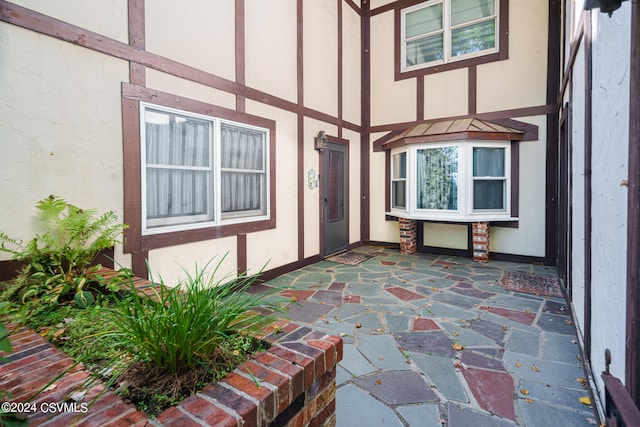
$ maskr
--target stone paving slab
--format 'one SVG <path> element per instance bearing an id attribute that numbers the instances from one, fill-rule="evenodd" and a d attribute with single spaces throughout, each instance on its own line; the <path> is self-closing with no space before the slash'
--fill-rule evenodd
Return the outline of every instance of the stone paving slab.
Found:
<path id="1" fill-rule="evenodd" d="M 506 290 L 502 279 L 510 272 L 555 276 L 554 268 L 494 261 L 484 264 L 461 258 L 426 254 L 402 255 L 394 249 L 363 245 L 357 251 L 376 255 L 355 267 L 323 261 L 268 281 L 264 287 L 281 289 L 278 295 L 297 300 L 289 305 L 289 316 L 298 323 L 342 336 L 344 356 L 336 370 L 336 427 L 374 426 L 481 427 L 582 426 L 597 418 L 593 408 L 581 404 L 578 399 L 589 394 L 576 379 L 585 376 L 568 304 L 561 298 L 552 298 Z"/>
<path id="2" fill-rule="evenodd" d="M 377 398 L 389 405 L 433 402 L 438 400 L 436 395 L 430 388 L 423 377 L 418 373 L 411 371 L 386 371 L 363 377 L 357 378 L 352 382 Z"/>

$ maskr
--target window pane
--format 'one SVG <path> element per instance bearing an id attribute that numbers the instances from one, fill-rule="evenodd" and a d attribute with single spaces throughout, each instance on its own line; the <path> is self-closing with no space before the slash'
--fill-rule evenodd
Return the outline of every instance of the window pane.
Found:
<path id="1" fill-rule="evenodd" d="M 264 199 L 263 200 L 264 188 L 263 182 L 265 174 L 257 173 L 223 172 L 221 178 L 221 207 L 223 219 L 248 216 L 261 215 L 266 214 Z"/>
<path id="2" fill-rule="evenodd" d="M 152 164 L 209 167 L 210 163 L 210 147 L 211 123 L 207 121 L 155 110 L 145 109 L 146 156 L 147 164 Z"/>
<path id="3" fill-rule="evenodd" d="M 147 219 L 182 217 L 205 215 L 204 220 L 212 219 L 207 207 L 209 171 L 201 171 L 166 169 L 160 169 L 148 167 L 146 176 L 147 196 Z M 194 221 L 187 219 L 176 223 L 186 223 Z"/>
<path id="4" fill-rule="evenodd" d="M 494 48 L 496 39 L 495 28 L 495 20 L 491 20 L 456 29 L 452 31 L 451 52 L 452 57 L 468 54 Z"/>
<path id="5" fill-rule="evenodd" d="M 221 165 L 222 169 L 220 202 L 223 219 L 266 215 L 266 173 L 265 169 L 266 151 L 266 137 L 265 132 L 240 127 L 229 124 L 221 124 Z"/>
<path id="6" fill-rule="evenodd" d="M 265 155 L 264 150 L 265 132 L 251 129 L 245 129 L 226 124 L 221 124 L 221 168 L 225 168 L 262 171 L 264 168 Z"/>
<path id="7" fill-rule="evenodd" d="M 395 208 L 406 209 L 406 181 L 393 181 L 392 184 L 392 207 Z"/>
<path id="8" fill-rule="evenodd" d="M 392 179 L 406 178 L 406 152 L 394 154 L 392 158 L 393 166 L 392 165 L 393 174 Z"/>
<path id="9" fill-rule="evenodd" d="M 405 17 L 405 38 L 409 38 L 424 34 L 425 34 L 440 30 L 443 28 L 442 10 L 442 4 L 436 4 L 436 5 L 420 9 L 406 14 Z"/>
<path id="10" fill-rule="evenodd" d="M 327 178 L 329 199 L 328 202 L 328 222 L 335 221 L 344 219 L 345 213 L 344 173 L 345 169 L 345 152 L 334 150 L 328 150 L 329 156 L 329 170 L 337 172 L 338 173 L 328 174 Z"/>
<path id="11" fill-rule="evenodd" d="M 479 19 L 495 15 L 495 0 L 451 0 L 451 21 L 453 26 Z"/>
<path id="12" fill-rule="evenodd" d="M 473 177 L 505 177 L 505 148 L 473 147 Z"/>
<path id="13" fill-rule="evenodd" d="M 474 210 L 480 210 L 484 209 L 489 210 L 505 210 L 505 180 L 475 180 L 474 183 L 473 206 Z"/>
<path id="14" fill-rule="evenodd" d="M 406 49 L 406 66 L 410 66 L 444 59 L 443 34 L 441 33 L 435 35 L 407 42 Z"/>
<path id="15" fill-rule="evenodd" d="M 457 199 L 458 185 L 458 151 L 457 147 L 446 147 L 442 148 L 417 150 L 417 208 L 424 209 L 456 210 L 458 207 Z"/>

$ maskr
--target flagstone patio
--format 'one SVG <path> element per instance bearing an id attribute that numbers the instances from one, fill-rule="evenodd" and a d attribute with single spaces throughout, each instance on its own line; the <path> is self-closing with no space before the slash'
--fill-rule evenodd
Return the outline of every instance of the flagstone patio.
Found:
<path id="1" fill-rule="evenodd" d="M 336 409 L 338 426 L 426 426 L 430 427 L 505 426 L 586 426 L 595 424 L 597 419 L 593 408 L 580 403 L 579 398 L 591 395 L 581 381 L 586 377 L 574 326 L 565 299 L 507 290 L 504 284 L 507 273 L 521 273 L 551 278 L 556 276 L 554 267 L 501 262 L 476 263 L 469 259 L 423 254 L 401 255 L 398 250 L 366 245 L 355 250 L 373 257 L 353 266 L 326 260 L 276 278 L 265 284 L 291 300 L 288 314 L 294 322 L 343 337 L 344 356 L 337 369 Z"/>

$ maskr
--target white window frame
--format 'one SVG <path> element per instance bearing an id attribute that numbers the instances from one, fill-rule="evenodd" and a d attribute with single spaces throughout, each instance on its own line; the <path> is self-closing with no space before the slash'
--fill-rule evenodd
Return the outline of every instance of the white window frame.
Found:
<path id="1" fill-rule="evenodd" d="M 391 204 L 391 209 L 404 212 L 408 211 L 408 205 L 409 207 L 407 191 L 408 193 L 408 177 L 407 170 L 404 171 L 404 178 L 401 177 L 402 174 L 400 173 L 398 174 L 400 177 L 394 178 L 396 170 L 395 166 L 396 164 L 394 161 L 394 156 L 405 155 L 405 166 L 408 167 L 409 156 L 406 150 L 401 150 L 391 154 L 391 189 L 390 187 L 391 196 L 390 200 Z M 404 191 L 404 195 L 405 207 L 394 207 L 394 198 L 393 183 L 396 182 L 405 182 Z"/>
<path id="2" fill-rule="evenodd" d="M 511 141 L 458 140 L 449 142 L 435 143 L 417 143 L 391 150 L 391 156 L 401 152 L 407 152 L 407 181 L 406 190 L 407 210 L 391 208 L 389 214 L 400 217 L 421 220 L 461 222 L 492 221 L 505 221 L 518 220 L 511 216 Z M 458 198 L 456 210 L 423 209 L 417 209 L 417 150 L 450 147 L 458 147 Z M 504 180 L 504 208 L 499 210 L 485 209 L 473 209 L 473 151 L 475 147 L 504 148 L 505 176 L 500 178 Z M 485 177 L 477 177 L 474 179 L 488 179 Z"/>
<path id="3" fill-rule="evenodd" d="M 494 15 L 452 26 L 451 21 L 451 0 L 430 0 L 401 10 L 400 24 L 401 50 L 401 71 L 404 72 L 420 69 L 482 56 L 500 51 L 499 50 L 500 6 L 500 0 L 494 0 Z M 407 66 L 407 43 L 417 39 L 424 38 L 424 34 L 407 38 L 406 35 L 406 15 L 415 11 L 433 6 L 438 4 L 443 4 L 443 29 L 437 32 L 443 32 L 443 59 Z M 451 53 L 452 37 L 453 30 L 474 24 L 483 22 L 495 19 L 495 44 L 493 48 L 454 57 Z"/>
<path id="4" fill-rule="evenodd" d="M 269 172 L 270 158 L 270 134 L 269 129 L 233 121 L 143 102 L 140 102 L 140 131 L 141 193 L 141 215 L 142 235 L 151 235 L 171 232 L 206 228 L 231 224 L 246 223 L 265 220 L 270 218 L 270 176 Z M 189 167 L 171 166 L 172 169 L 207 170 L 211 174 L 208 183 L 208 193 L 207 214 L 202 215 L 184 216 L 153 220 L 147 219 L 147 189 L 146 138 L 145 113 L 149 109 L 210 122 L 209 149 L 210 160 L 209 167 Z M 221 164 L 221 129 L 222 123 L 241 128 L 259 131 L 264 133 L 263 148 L 263 167 L 260 173 L 263 175 L 261 191 L 262 201 L 265 207 L 263 215 L 260 209 L 254 212 L 250 211 L 244 211 L 238 214 L 221 212 L 221 199 L 222 172 L 226 170 L 245 172 L 239 169 L 222 169 Z M 252 174 L 258 172 L 251 170 Z"/>

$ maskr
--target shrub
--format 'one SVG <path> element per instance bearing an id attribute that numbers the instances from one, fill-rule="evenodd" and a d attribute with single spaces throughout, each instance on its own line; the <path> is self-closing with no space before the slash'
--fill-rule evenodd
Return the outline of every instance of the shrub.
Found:
<path id="1" fill-rule="evenodd" d="M 74 301 L 77 306 L 84 307 L 90 305 L 94 299 L 94 291 L 104 291 L 115 288 L 115 284 L 97 280 L 91 277 L 91 264 L 99 253 L 119 242 L 119 237 L 127 225 L 119 223 L 114 212 L 110 211 L 96 218 L 95 210 L 82 209 L 52 195 L 38 202 L 39 217 L 45 229 L 44 233 L 36 236 L 24 246 L 20 241 L 10 238 L 7 234 L 0 232 L 0 250 L 11 254 L 13 259 L 26 264 L 15 281 L 3 293 L 2 299 L 32 306 L 43 304 L 55 305 L 59 303 Z"/>

